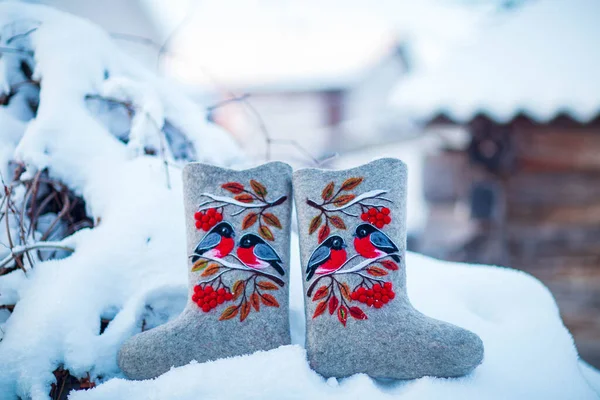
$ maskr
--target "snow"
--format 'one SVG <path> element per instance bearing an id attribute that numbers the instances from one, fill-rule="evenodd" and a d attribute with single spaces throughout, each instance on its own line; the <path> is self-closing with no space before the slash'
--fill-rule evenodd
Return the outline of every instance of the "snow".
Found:
<path id="1" fill-rule="evenodd" d="M 526 274 L 499 268 L 445 263 L 414 254 L 407 254 L 409 291 L 415 306 L 429 315 L 453 322 L 479 333 L 486 344 L 486 360 L 472 375 L 459 379 L 425 378 L 409 382 L 376 382 L 361 374 L 344 380 L 324 380 L 309 369 L 304 352 L 304 320 L 297 234 L 292 240 L 291 307 L 292 345 L 267 352 L 178 368 L 153 381 L 135 382 L 124 381 L 115 361 L 122 341 L 139 332 L 144 319 L 149 329 L 177 316 L 185 306 L 187 281 L 183 206 L 179 159 L 187 154 L 178 146 L 187 141 L 196 146 L 197 158 L 222 165 L 247 165 L 247 159 L 224 132 L 204 121 L 203 111 L 163 80 L 152 75 L 121 53 L 104 33 L 87 22 L 40 6 L 1 2 L 0 26 L 19 19 L 22 31 L 36 25 L 38 29 L 16 44 L 35 50 L 34 77 L 41 79 L 38 112 L 33 120 L 28 114 L 25 98 L 17 98 L 7 107 L 0 107 L 0 170 L 6 179 L 12 174 L 7 162 L 12 159 L 26 163 L 28 176 L 45 167 L 51 177 L 67 184 L 85 199 L 88 214 L 97 222 L 95 228 L 82 230 L 62 240 L 61 244 L 75 249 L 67 258 L 37 262 L 0 277 L 0 305 L 17 303 L 11 315 L 0 309 L 0 399 L 46 399 L 55 378 L 52 371 L 61 366 L 78 378 L 88 375 L 99 385 L 96 389 L 71 393 L 70 399 L 259 398 L 442 398 L 597 398 L 599 372 L 580 363 L 570 335 L 563 325 L 554 302 L 546 288 Z M 134 151 L 118 139 L 120 126 L 105 123 L 113 111 L 106 107 L 87 107 L 85 95 L 104 93 L 129 101 L 160 126 L 178 131 L 178 143 L 170 142 L 168 181 L 162 158 L 140 154 L 140 146 L 154 146 L 161 142 L 148 135 L 146 121 L 140 119 Z M 0 87 L 20 79 L 6 52 L 1 54 Z M 100 335 L 101 318 L 112 319 Z M 0 260 L 10 253 L 0 246 Z"/>
<path id="2" fill-rule="evenodd" d="M 600 47 L 597 42 L 600 32 L 597 17 L 600 13 L 600 3 L 595 0 L 578 0 L 570 1 L 546 0 L 526 3 L 473 39 L 471 45 L 457 50 L 443 62 L 428 68 L 419 68 L 416 73 L 398 84 L 393 101 L 397 108 L 407 115 L 426 121 L 443 114 L 458 122 L 467 122 L 479 113 L 501 122 L 509 121 L 521 112 L 539 122 L 547 121 L 564 112 L 580 122 L 585 122 L 597 116 L 600 111 L 600 82 L 597 72 L 600 61 Z"/>

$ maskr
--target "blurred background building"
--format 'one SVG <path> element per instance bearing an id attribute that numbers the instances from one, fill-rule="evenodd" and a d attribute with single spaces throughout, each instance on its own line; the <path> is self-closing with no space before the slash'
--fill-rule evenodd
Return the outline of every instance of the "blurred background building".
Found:
<path id="1" fill-rule="evenodd" d="M 183 0 L 134 0 L 106 1 L 42 0 L 61 9 L 91 19 L 110 32 L 131 55 L 151 69 L 158 69 L 198 100 L 198 110 L 230 131 L 247 151 L 258 159 L 281 159 L 298 166 L 350 167 L 383 156 L 399 157 L 409 164 L 409 223 L 410 248 L 442 259 L 502 265 L 527 271 L 549 286 L 584 360 L 600 367 L 600 77 L 598 70 L 600 63 L 600 3 L 596 0 L 450 0 L 306 1 L 242 0 L 235 2 Z"/>

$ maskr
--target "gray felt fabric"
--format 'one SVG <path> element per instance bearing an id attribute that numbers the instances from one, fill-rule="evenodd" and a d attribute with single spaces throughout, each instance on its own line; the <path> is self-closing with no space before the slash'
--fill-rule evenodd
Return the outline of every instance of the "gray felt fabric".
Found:
<path id="1" fill-rule="evenodd" d="M 306 347 L 311 367 L 325 377 L 344 377 L 357 373 L 364 373 L 377 378 L 411 379 L 425 376 L 454 377 L 467 374 L 482 362 L 484 349 L 481 339 L 473 333 L 448 323 L 429 318 L 414 309 L 407 296 L 404 256 L 406 245 L 406 213 L 407 167 L 400 160 L 385 158 L 353 169 L 338 171 L 307 169 L 296 171 L 293 178 L 295 202 L 297 209 L 302 263 L 305 274 L 309 259 L 318 245 L 318 237 L 325 224 L 325 217 L 319 208 L 311 207 L 307 200 L 328 210 L 336 210 L 346 205 L 343 211 L 326 212 L 326 215 L 340 217 L 347 229 L 339 229 L 340 223 L 335 219 L 328 220 L 329 236 L 338 235 L 345 240 L 348 259 L 357 253 L 354 242 L 355 227 L 366 222 L 361 220 L 361 206 L 353 202 L 362 194 L 384 189 L 384 194 L 362 200 L 362 204 L 386 206 L 392 221 L 380 229 L 397 246 L 400 259 L 397 270 L 389 270 L 377 262 L 367 263 L 379 267 L 373 272 L 380 276 L 373 276 L 365 269 L 356 272 L 368 277 L 392 282 L 395 297 L 380 308 L 370 307 L 350 297 L 344 299 L 336 282 L 332 293 L 313 302 L 319 287 L 326 286 L 331 282 L 329 276 L 315 274 L 308 282 L 304 279 L 304 293 L 320 277 L 310 296 L 305 297 L 306 325 Z M 352 292 L 363 278 L 355 273 L 337 274 L 332 275 L 340 283 L 346 282 Z M 339 308 L 360 307 L 368 319 L 357 319 L 346 312 L 346 326 L 342 325 Z M 350 270 L 367 259 L 360 255 L 344 266 L 337 272 Z M 362 178 L 361 182 L 350 190 L 339 190 L 345 181 L 351 188 L 356 182 L 348 178 Z M 323 313 L 315 317 L 319 304 L 324 301 L 328 303 Z M 314 230 L 315 218 L 321 214 L 321 224 Z M 334 183 L 333 191 L 328 192 L 326 187 L 330 181 Z M 337 298 L 330 312 L 331 295 Z M 325 199 L 331 197 L 330 203 L 323 206 Z M 312 221 L 314 232 L 309 234 Z M 389 256 L 380 260 L 393 260 Z M 344 195 L 350 196 L 339 200 Z"/>
<path id="2" fill-rule="evenodd" d="M 260 214 L 261 208 L 245 208 L 228 203 L 223 210 L 223 221 L 231 224 L 235 233 L 235 247 L 229 256 L 223 259 L 232 265 L 240 268 L 240 261 L 236 258 L 240 238 L 248 233 L 261 237 L 259 229 L 267 230 L 262 236 L 273 237 L 272 241 L 263 239 L 279 256 L 284 272 L 283 276 L 270 266 L 263 269 L 224 270 L 202 277 L 214 262 L 209 262 L 200 270 L 194 272 L 191 257 L 188 266 L 188 303 L 180 316 L 169 323 L 139 334 L 126 341 L 119 352 L 118 363 L 125 375 L 132 379 L 147 379 L 156 377 L 173 367 L 184 365 L 193 360 L 200 362 L 276 348 L 290 343 L 288 311 L 290 226 L 292 204 L 291 167 L 282 162 L 272 162 L 256 168 L 242 171 L 236 171 L 198 163 L 188 164 L 183 172 L 185 211 L 188 256 L 193 254 L 198 244 L 209 232 L 196 228 L 194 214 L 202 203 L 211 200 L 202 193 L 229 198 L 247 195 L 253 197 L 252 203 L 241 203 L 252 206 L 269 202 L 279 199 L 276 205 L 267 208 Z M 215 278 L 223 271 L 222 282 L 233 291 L 234 282 L 250 279 L 237 298 L 233 298 L 205 313 L 193 300 L 194 287 L 198 282 Z M 242 223 L 253 213 L 261 216 L 254 223 L 242 230 Z M 240 306 L 229 319 L 220 320 L 228 308 Z M 243 191 L 234 185 L 229 191 L 221 186 L 234 181 L 243 186 Z M 277 278 L 279 285 L 263 275 L 256 275 L 255 270 Z M 254 283 L 272 283 L 263 289 L 255 287 Z M 262 193 L 261 186 L 251 185 L 251 180 L 258 182 L 267 193 Z M 225 203 L 219 201 L 211 204 L 218 206 Z M 267 217 L 274 215 L 279 222 Z M 252 292 L 257 294 L 253 297 L 257 304 L 252 301 Z"/>

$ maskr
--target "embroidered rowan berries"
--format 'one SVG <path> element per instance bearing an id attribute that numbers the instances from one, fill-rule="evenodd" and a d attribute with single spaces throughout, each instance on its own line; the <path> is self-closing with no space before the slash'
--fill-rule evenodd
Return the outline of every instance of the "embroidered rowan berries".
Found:
<path id="1" fill-rule="evenodd" d="M 373 225 L 380 229 L 391 222 L 390 209 L 386 207 L 382 207 L 380 210 L 378 207 L 370 207 L 360 215 L 361 220 L 368 222 Z"/>
<path id="2" fill-rule="evenodd" d="M 215 308 L 219 305 L 232 300 L 233 296 L 230 290 L 223 287 L 216 290 L 210 285 L 203 287 L 200 285 L 196 285 L 193 290 L 192 301 L 195 302 L 202 311 L 207 312 Z"/>
<path id="3" fill-rule="evenodd" d="M 395 295 L 392 289 L 394 285 L 390 282 L 386 282 L 382 284 L 375 283 L 370 289 L 363 286 L 359 287 L 350 294 L 350 298 L 354 301 L 358 301 L 365 304 L 370 307 L 381 308 L 395 297 Z"/>
<path id="4" fill-rule="evenodd" d="M 219 212 L 214 208 L 210 208 L 204 212 L 198 211 L 194 213 L 195 225 L 197 229 L 201 229 L 205 231 L 209 231 L 213 227 L 219 222 L 223 221 L 223 216 L 221 212 Z"/>

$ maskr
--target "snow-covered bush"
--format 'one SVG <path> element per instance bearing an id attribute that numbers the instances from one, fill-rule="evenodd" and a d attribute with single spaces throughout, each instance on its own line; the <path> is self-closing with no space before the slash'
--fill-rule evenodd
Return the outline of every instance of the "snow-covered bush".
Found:
<path id="1" fill-rule="evenodd" d="M 600 385 L 598 372 L 580 363 L 571 337 L 562 324 L 554 300 L 541 284 L 525 274 L 496 268 L 446 264 L 409 253 L 407 260 L 410 297 L 418 308 L 428 314 L 463 326 L 479 334 L 487 347 L 484 363 L 470 376 L 459 379 L 425 378 L 409 382 L 376 382 L 362 374 L 342 381 L 324 380 L 309 369 L 302 346 L 304 341 L 303 305 L 297 237 L 292 240 L 291 317 L 293 345 L 254 355 L 180 367 L 151 382 L 124 381 L 115 361 L 118 348 L 126 338 L 176 316 L 186 303 L 186 260 L 180 164 L 193 159 L 234 166 L 246 165 L 246 158 L 227 134 L 205 120 L 205 111 L 179 93 L 174 86 L 146 70 L 122 53 L 105 33 L 88 22 L 42 6 L 0 2 L 0 170 L 5 190 L 0 196 L 0 242 L 9 247 L 0 247 L 0 399 L 63 399 L 70 390 L 99 386 L 93 390 L 71 392 L 70 399 L 85 399 L 312 398 L 316 399 L 389 398 L 419 399 L 432 398 L 594 398 Z"/>

